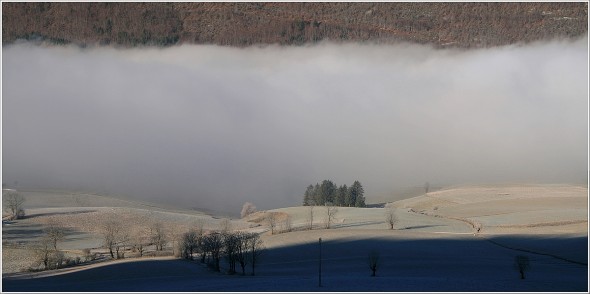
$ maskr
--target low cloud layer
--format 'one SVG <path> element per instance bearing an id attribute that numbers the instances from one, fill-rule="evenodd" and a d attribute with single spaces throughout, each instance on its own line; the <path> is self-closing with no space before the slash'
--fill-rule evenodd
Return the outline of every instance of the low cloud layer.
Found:
<path id="1" fill-rule="evenodd" d="M 364 184 L 367 198 L 390 195 L 398 188 L 422 185 L 426 181 L 443 184 L 515 182 L 566 183 L 587 183 L 588 39 L 573 42 L 556 42 L 470 51 L 433 49 L 414 45 L 379 46 L 322 44 L 310 47 L 229 48 L 212 46 L 184 46 L 165 49 L 84 49 L 23 44 L 4 47 L 2 65 L 2 155 L 3 183 L 18 181 L 20 186 L 77 189 L 127 195 L 133 198 L 237 213 L 246 200 L 263 209 L 299 205 L 306 185 L 326 179 L 349 185 L 356 179 Z"/>

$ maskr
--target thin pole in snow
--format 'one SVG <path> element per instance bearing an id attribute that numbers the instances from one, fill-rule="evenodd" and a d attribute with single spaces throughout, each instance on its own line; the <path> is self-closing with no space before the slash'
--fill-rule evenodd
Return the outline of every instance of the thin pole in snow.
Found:
<path id="1" fill-rule="evenodd" d="M 322 241 L 320 237 L 319 240 L 319 287 L 323 286 L 321 284 L 321 258 L 322 260 L 321 251 L 321 241 Z"/>

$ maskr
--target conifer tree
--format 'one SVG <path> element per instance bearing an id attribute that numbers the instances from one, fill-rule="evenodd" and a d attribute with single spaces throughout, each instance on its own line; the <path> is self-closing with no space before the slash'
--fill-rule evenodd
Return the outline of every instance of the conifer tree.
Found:
<path id="1" fill-rule="evenodd" d="M 334 201 L 334 192 L 336 188 L 333 182 L 329 180 L 324 180 L 321 185 L 320 188 L 320 201 L 319 205 L 324 205 L 327 203 L 333 203 Z"/>
<path id="2" fill-rule="evenodd" d="M 351 187 L 351 189 L 350 187 L 351 200 L 354 199 L 354 203 L 352 205 L 356 207 L 365 207 L 364 189 L 363 189 L 362 185 L 359 181 L 355 181 Z"/>
<path id="3" fill-rule="evenodd" d="M 303 205 L 305 206 L 309 206 L 314 205 L 314 186 L 310 184 L 307 188 L 305 192 L 304 197 Z"/>
<path id="4" fill-rule="evenodd" d="M 336 192 L 335 203 L 336 206 L 345 206 L 345 198 L 347 193 L 348 187 L 347 189 L 346 185 L 342 185 L 344 186 L 340 186 L 335 192 Z"/>
<path id="5" fill-rule="evenodd" d="M 313 194 L 314 204 L 317 205 L 322 205 L 321 202 L 321 191 L 319 183 L 316 183 L 315 187 L 314 185 Z"/>

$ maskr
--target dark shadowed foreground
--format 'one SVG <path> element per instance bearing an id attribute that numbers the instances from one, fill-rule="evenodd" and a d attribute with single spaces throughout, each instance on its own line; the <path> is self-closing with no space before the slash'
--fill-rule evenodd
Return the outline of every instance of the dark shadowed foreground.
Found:
<path id="1" fill-rule="evenodd" d="M 252 291 L 484 291 L 579 291 L 584 292 L 588 291 L 587 237 L 545 237 L 505 236 L 501 238 L 487 237 L 475 237 L 470 234 L 455 235 L 443 238 L 430 234 L 416 235 L 416 239 L 403 239 L 398 235 L 374 238 L 365 234 L 361 237 L 333 240 L 323 237 L 322 250 L 322 287 L 318 287 L 318 243 L 309 241 L 295 246 L 282 247 L 266 250 L 256 276 L 227 275 L 210 271 L 205 265 L 181 260 L 145 260 L 107 265 L 70 273 L 33 279 L 12 277 L 3 277 L 3 291 L 44 291 L 53 292 L 72 291 Z M 514 257 L 520 254 L 528 255 L 531 267 L 522 281 L 513 265 Z M 372 277 L 367 263 L 368 253 L 372 250 L 380 251 L 380 264 L 376 277 Z M 551 253 L 557 257 L 510 249 L 496 244 L 540 252 Z M 560 258 L 560 250 L 567 256 L 566 260 Z M 323 232 L 313 231 L 314 236 Z"/>

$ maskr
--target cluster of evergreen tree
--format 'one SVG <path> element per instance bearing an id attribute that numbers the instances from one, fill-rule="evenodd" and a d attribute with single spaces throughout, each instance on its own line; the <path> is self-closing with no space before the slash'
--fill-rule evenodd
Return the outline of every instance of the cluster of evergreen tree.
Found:
<path id="1" fill-rule="evenodd" d="M 306 206 L 321 206 L 329 204 L 337 206 L 350 207 L 365 207 L 364 189 L 359 181 L 355 181 L 352 186 L 348 187 L 346 185 L 338 186 L 329 180 L 324 180 L 321 184 L 317 183 L 315 185 L 309 185 L 305 191 L 303 205 Z"/>

